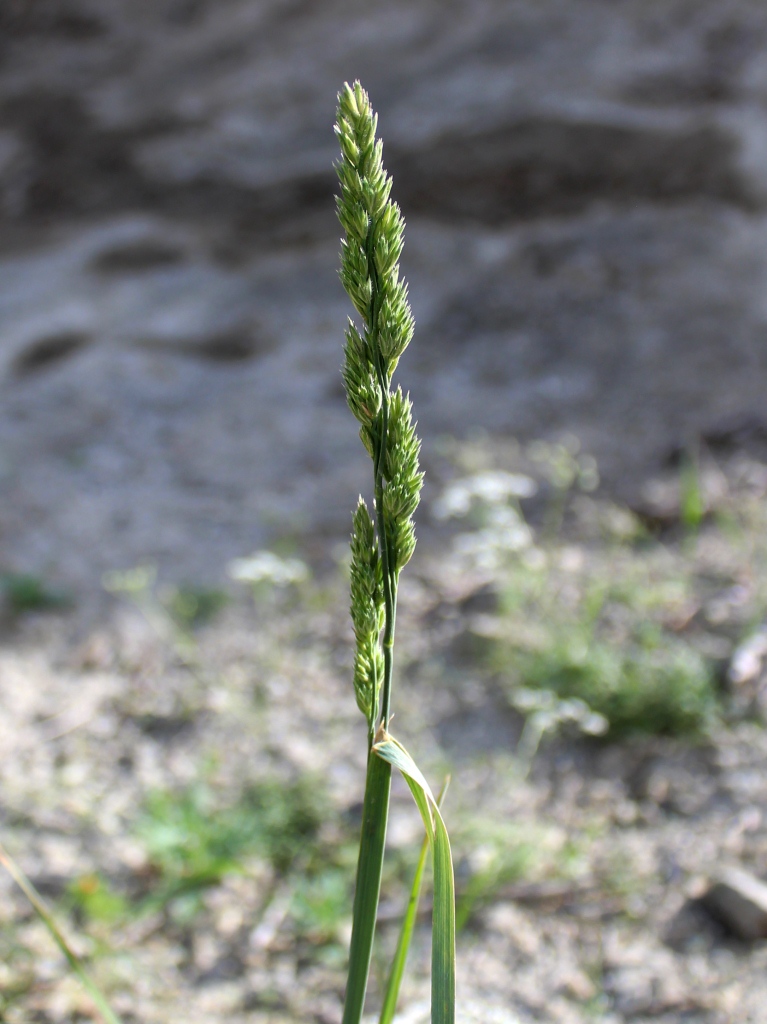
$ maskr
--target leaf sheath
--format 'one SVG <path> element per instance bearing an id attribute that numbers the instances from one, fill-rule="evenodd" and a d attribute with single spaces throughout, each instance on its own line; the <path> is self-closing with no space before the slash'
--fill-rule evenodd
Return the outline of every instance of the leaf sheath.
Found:
<path id="1" fill-rule="evenodd" d="M 370 753 L 368 762 L 361 837 L 354 902 L 349 968 L 343 1018 L 343 1024 L 359 1024 L 363 1012 L 379 901 L 391 782 L 391 765 Z"/>

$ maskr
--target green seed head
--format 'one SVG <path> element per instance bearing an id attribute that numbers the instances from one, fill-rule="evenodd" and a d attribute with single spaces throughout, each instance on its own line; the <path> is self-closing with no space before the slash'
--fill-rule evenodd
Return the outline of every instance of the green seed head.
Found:
<path id="1" fill-rule="evenodd" d="M 382 163 L 382 143 L 375 138 L 377 120 L 366 92 L 357 81 L 339 92 L 336 130 L 342 156 L 336 167 L 340 186 L 337 202 L 338 218 L 346 236 L 342 239 L 340 278 L 362 322 L 360 328 L 351 321 L 347 327 L 343 376 L 348 405 L 360 425 L 360 437 L 375 465 L 377 531 L 363 501 L 355 511 L 352 541 L 351 609 L 357 646 L 354 678 L 358 704 L 372 726 L 376 716 L 384 664 L 380 635 L 384 622 L 386 592 L 396 600 L 397 575 L 413 554 L 415 544 L 414 513 L 418 504 L 423 476 L 419 468 L 420 443 L 415 433 L 410 400 L 399 388 L 391 390 L 392 375 L 413 334 L 414 325 L 406 284 L 399 276 L 399 263 L 404 241 L 404 220 L 397 204 L 390 200 L 391 182 Z"/>

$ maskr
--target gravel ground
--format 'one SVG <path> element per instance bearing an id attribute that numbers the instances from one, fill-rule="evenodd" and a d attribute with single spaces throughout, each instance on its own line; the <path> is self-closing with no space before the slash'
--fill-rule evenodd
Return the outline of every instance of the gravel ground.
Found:
<path id="1" fill-rule="evenodd" d="M 126 1021 L 331 1022 L 339 1020 L 349 924 L 348 893 L 364 771 L 364 729 L 348 685 L 350 649 L 342 574 L 335 572 L 292 589 L 260 590 L 254 600 L 239 596 L 211 623 L 192 634 L 170 625 L 167 594 L 114 600 L 110 614 L 95 622 L 77 609 L 7 618 L 1 659 L 0 778 L 4 842 L 48 900 Z M 454 528 L 442 527 L 442 556 L 421 552 L 402 584 L 396 730 L 434 781 L 449 769 L 454 776 L 445 813 L 453 835 L 459 894 L 474 893 L 458 943 L 459 1021 L 704 1024 L 765 1021 L 767 945 L 736 940 L 705 911 L 699 899 L 717 868 L 732 863 L 767 876 L 767 736 L 756 713 L 736 710 L 733 693 L 725 698 L 728 717 L 701 740 L 632 737 L 619 742 L 594 741 L 564 732 L 544 741 L 527 773 L 518 754 L 522 720 L 505 698 L 501 678 L 467 641 L 491 634 L 488 622 L 507 623 L 494 600 L 519 553 L 489 568 L 468 563 Z M 270 779 L 283 789 L 306 777 L 315 781 L 320 856 L 339 867 L 341 892 L 326 914 L 301 915 L 302 847 L 279 869 L 258 849 L 247 850 L 193 897 L 179 892 L 150 907 L 146 899 L 163 888 L 162 859 L 146 824 L 148 793 L 171 792 L 176 801 L 201 781 L 211 792 L 210 820 L 249 788 Z M 1 876 L 3 1019 L 12 1024 L 92 1019 L 90 1004 L 21 894 Z M 672 534 L 635 556 L 691 565 L 699 583 L 699 628 L 684 626 L 700 646 L 727 635 L 721 612 L 725 580 L 760 564 L 761 532 L 728 532 L 712 521 L 693 544 Z M 418 820 L 404 785 L 395 785 L 390 842 L 394 866 L 385 886 L 381 930 L 383 947 L 393 946 L 407 871 L 418 843 Z M 428 913 L 419 927 L 403 993 L 401 1022 L 417 1024 L 428 1019 Z M 532 546 L 568 573 L 581 546 L 592 562 L 617 550 L 585 539 L 568 517 L 568 538 Z M 764 492 L 738 484 L 728 468 L 728 487 L 718 507 L 759 516 Z M 122 898 L 114 915 L 81 896 L 97 890 Z M 370 1005 L 376 1001 L 381 977 L 374 969 Z"/>

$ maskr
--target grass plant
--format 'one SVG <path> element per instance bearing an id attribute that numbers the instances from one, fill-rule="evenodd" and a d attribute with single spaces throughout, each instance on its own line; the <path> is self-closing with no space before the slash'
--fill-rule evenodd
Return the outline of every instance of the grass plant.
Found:
<path id="1" fill-rule="evenodd" d="M 390 733 L 397 587 L 400 573 L 413 554 L 415 543 L 413 516 L 419 501 L 423 476 L 419 468 L 419 442 L 414 428 L 410 398 L 398 387 L 392 391 L 392 376 L 400 357 L 412 338 L 414 325 L 405 282 L 399 278 L 399 260 L 403 244 L 404 222 L 398 206 L 390 199 L 391 182 L 382 165 L 382 143 L 376 140 L 377 119 L 366 93 L 358 81 L 339 92 L 336 129 L 342 156 L 336 167 L 341 188 L 336 207 L 343 230 L 340 278 L 361 320 L 361 329 L 350 318 L 347 329 L 343 376 L 349 408 L 360 424 L 360 437 L 373 462 L 374 518 L 361 496 L 353 518 L 351 577 L 351 613 L 356 642 L 354 685 L 357 703 L 367 722 L 368 763 L 343 1024 L 359 1024 L 364 1009 L 381 883 L 392 766 L 402 772 L 422 816 L 432 852 L 435 891 L 432 930 L 432 1024 L 453 1024 L 455 1009 L 455 916 L 453 870 L 448 836 L 436 801 L 419 769 L 402 745 Z M 386 995 L 384 1014 L 392 1015 L 410 935 L 406 932 L 396 956 L 392 985 Z"/>
<path id="2" fill-rule="evenodd" d="M 373 462 L 373 515 L 361 496 L 354 515 L 351 545 L 351 614 L 356 643 L 353 682 L 357 703 L 366 720 L 367 770 L 352 916 L 352 930 L 343 1024 L 360 1024 L 364 1009 L 380 895 L 393 767 L 401 772 L 423 820 L 426 837 L 417 866 L 382 1004 L 380 1024 L 392 1024 L 414 927 L 429 850 L 433 869 L 432 954 L 432 1024 L 455 1024 L 455 887 L 449 838 L 438 802 L 413 758 L 391 733 L 394 638 L 399 574 L 412 557 L 416 543 L 413 516 L 418 505 L 423 478 L 410 397 L 391 382 L 398 361 L 412 337 L 414 325 L 405 283 L 398 274 L 405 225 L 399 209 L 390 199 L 391 182 L 382 165 L 382 143 L 376 140 L 377 119 L 358 81 L 339 92 L 336 131 L 340 143 L 338 215 L 344 231 L 340 276 L 362 323 L 347 325 L 343 375 L 349 407 L 360 423 L 360 437 Z M 175 902 L 191 907 L 199 891 L 238 871 L 251 853 L 268 863 L 276 882 L 290 874 L 291 914 L 298 933 L 321 943 L 336 931 L 341 906 L 348 906 L 348 874 L 342 874 L 342 857 L 322 856 L 318 836 L 323 817 L 321 787 L 302 783 L 292 787 L 253 787 L 234 807 L 217 808 L 208 789 L 197 786 L 184 793 L 157 792 L 150 796 L 140 830 L 151 866 L 160 881 L 152 897 L 138 902 L 146 909 L 171 909 Z M 158 595 L 153 568 L 108 574 L 105 587 L 130 599 L 153 625 L 199 687 L 207 682 L 192 631 L 217 613 L 228 598 L 218 591 L 188 587 Z M 1 846 L 0 862 L 20 886 L 107 1024 L 120 1022 L 78 958 L 38 892 Z M 100 874 L 90 873 L 72 882 L 64 899 L 68 909 L 83 919 L 117 922 L 134 909 Z M 234 579 L 276 587 L 305 579 L 304 564 L 263 551 L 230 567 Z M 5 577 L 0 583 L 13 610 L 29 610 L 52 604 L 51 596 L 37 579 Z"/>

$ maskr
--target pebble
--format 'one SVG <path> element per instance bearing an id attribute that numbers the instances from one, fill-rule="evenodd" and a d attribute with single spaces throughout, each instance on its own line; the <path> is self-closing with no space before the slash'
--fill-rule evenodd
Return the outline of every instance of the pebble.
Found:
<path id="1" fill-rule="evenodd" d="M 724 869 L 712 880 L 712 884 L 703 898 L 704 907 L 737 937 L 746 941 L 755 941 L 762 938 L 767 938 L 767 884 L 756 876 L 740 868 L 730 867 Z"/>

